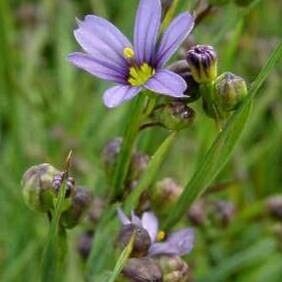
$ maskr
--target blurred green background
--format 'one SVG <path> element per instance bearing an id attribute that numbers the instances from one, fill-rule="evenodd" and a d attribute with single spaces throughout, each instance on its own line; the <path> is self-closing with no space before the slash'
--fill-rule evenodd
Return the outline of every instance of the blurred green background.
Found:
<path id="1" fill-rule="evenodd" d="M 75 68 L 66 61 L 67 53 L 79 49 L 73 37 L 75 19 L 93 13 L 108 18 L 130 37 L 132 33 L 137 0 L 48 0 L 36 1 L 2 0 L 0 4 L 0 205 L 0 280 L 4 282 L 21 281 L 39 281 L 40 259 L 46 241 L 48 230 L 47 218 L 30 210 L 23 203 L 20 182 L 22 174 L 31 165 L 48 162 L 60 168 L 68 151 L 72 148 L 74 155 L 73 174 L 79 183 L 93 189 L 98 196 L 107 192 L 107 184 L 101 163 L 100 155 L 105 142 L 114 137 L 121 136 L 126 112 L 130 102 L 115 110 L 107 110 L 102 103 L 102 93 L 109 85 Z M 281 83 L 282 67 L 280 62 L 271 74 L 257 96 L 253 112 L 240 144 L 228 165 L 214 183 L 224 184 L 226 189 L 210 197 L 232 201 L 236 208 L 236 214 L 229 226 L 225 228 L 210 225 L 198 228 L 196 247 L 188 259 L 193 271 L 196 281 L 264 281 L 275 282 L 282 281 L 282 223 L 267 216 L 264 206 L 265 199 L 271 195 L 281 193 L 282 183 L 282 118 Z M 197 27 L 193 34 L 197 43 L 214 45 L 218 53 L 220 71 L 231 71 L 243 77 L 249 82 L 254 79 L 282 34 L 281 1 L 261 0 L 254 3 L 251 8 L 239 7 L 232 3 L 219 7 Z M 170 176 L 185 184 L 213 140 L 217 132 L 212 120 L 206 118 L 197 103 L 194 107 L 197 113 L 194 124 L 191 128 L 180 133 L 158 177 Z M 76 251 L 75 243 L 80 231 L 79 227 L 70 232 L 69 246 L 70 250 L 66 281 L 82 281 L 81 264 Z M 144 132 L 139 144 L 143 151 L 152 154 L 168 132 L 164 129 L 151 129 Z M 181 11 L 193 7 L 196 1 L 180 0 L 178 7 Z"/>

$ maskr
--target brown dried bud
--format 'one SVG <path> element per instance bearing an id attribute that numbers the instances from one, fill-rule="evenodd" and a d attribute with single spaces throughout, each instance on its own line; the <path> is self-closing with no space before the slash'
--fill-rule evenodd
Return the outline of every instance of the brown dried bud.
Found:
<path id="1" fill-rule="evenodd" d="M 134 224 L 125 224 L 127 225 L 123 225 L 120 231 L 118 238 L 118 244 L 122 247 L 120 248 L 125 248 L 128 244 L 133 235 L 134 233 L 135 235 L 133 249 L 131 255 L 133 257 L 141 257 L 147 255 L 148 251 L 149 248 L 151 244 L 151 240 L 147 230 Z"/>
<path id="2" fill-rule="evenodd" d="M 145 258 L 133 258 L 129 259 L 122 272 L 129 280 L 129 281 L 136 282 L 162 282 L 162 273 L 160 268 L 157 262 L 151 258 L 147 257 L 143 257 Z"/>
<path id="3" fill-rule="evenodd" d="M 133 154 L 130 167 L 129 176 L 129 181 L 131 182 L 135 181 L 139 179 L 146 169 L 150 160 L 150 158 L 149 156 L 145 154 L 140 152 L 137 152 Z"/>
<path id="4" fill-rule="evenodd" d="M 105 207 L 105 202 L 102 198 L 96 197 L 95 197 L 92 202 L 88 212 L 88 218 L 91 223 L 95 225 L 99 220 L 101 217 Z"/>
<path id="5" fill-rule="evenodd" d="M 233 203 L 229 201 L 220 200 L 213 202 L 213 207 L 214 211 L 213 213 L 215 217 L 215 218 L 221 225 L 226 226 L 228 225 L 233 218 L 235 213 L 235 207 Z"/>

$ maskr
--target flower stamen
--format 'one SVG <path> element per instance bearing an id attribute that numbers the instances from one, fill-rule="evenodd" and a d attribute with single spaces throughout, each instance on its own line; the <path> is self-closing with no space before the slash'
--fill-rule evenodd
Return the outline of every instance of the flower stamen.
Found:
<path id="1" fill-rule="evenodd" d="M 124 58 L 128 59 L 132 59 L 135 55 L 135 53 L 133 49 L 129 47 L 127 47 L 123 49 L 123 54 Z"/>
<path id="2" fill-rule="evenodd" d="M 155 70 L 150 66 L 146 63 L 144 63 L 140 66 L 134 66 L 130 67 L 129 72 L 128 82 L 133 86 L 139 86 L 144 84 L 155 74 Z"/>
<path id="3" fill-rule="evenodd" d="M 161 231 L 158 232 L 157 237 L 157 241 L 162 241 L 165 237 L 166 236 L 165 232 L 161 230 Z"/>

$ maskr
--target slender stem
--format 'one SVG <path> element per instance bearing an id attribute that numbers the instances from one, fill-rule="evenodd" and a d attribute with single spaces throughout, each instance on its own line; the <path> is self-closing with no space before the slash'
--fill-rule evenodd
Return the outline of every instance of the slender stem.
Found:
<path id="1" fill-rule="evenodd" d="M 135 102 L 131 108 L 128 116 L 130 117 L 127 121 L 123 138 L 121 150 L 118 158 L 114 173 L 112 185 L 112 190 L 111 199 L 115 200 L 121 197 L 122 192 L 124 183 L 127 175 L 130 163 L 132 153 L 136 139 L 137 138 L 140 126 L 142 123 L 151 112 L 154 107 L 155 103 L 155 96 L 151 95 L 146 95 L 143 93 L 137 96 Z"/>

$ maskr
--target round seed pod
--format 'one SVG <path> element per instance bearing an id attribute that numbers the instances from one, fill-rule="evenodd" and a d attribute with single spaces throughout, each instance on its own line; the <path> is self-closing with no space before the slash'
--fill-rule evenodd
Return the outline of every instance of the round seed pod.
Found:
<path id="1" fill-rule="evenodd" d="M 44 163 L 39 165 L 33 166 L 27 170 L 24 174 L 21 182 L 23 195 L 24 200 L 28 207 L 34 210 L 42 212 L 47 212 L 53 208 L 53 201 L 56 196 L 57 192 L 53 185 L 53 180 L 55 176 L 60 174 L 61 172 L 48 163 Z"/>

